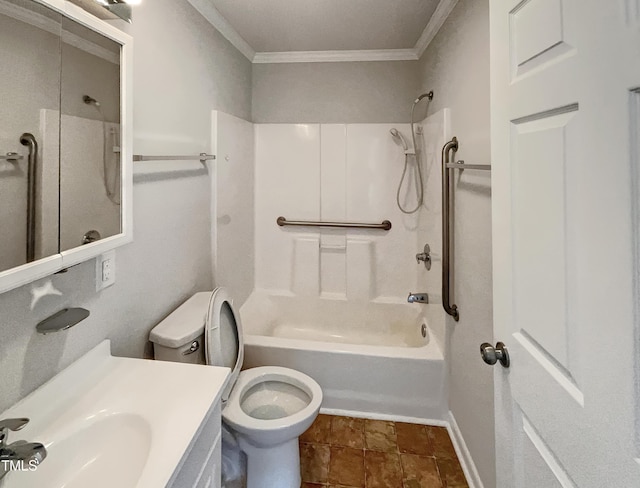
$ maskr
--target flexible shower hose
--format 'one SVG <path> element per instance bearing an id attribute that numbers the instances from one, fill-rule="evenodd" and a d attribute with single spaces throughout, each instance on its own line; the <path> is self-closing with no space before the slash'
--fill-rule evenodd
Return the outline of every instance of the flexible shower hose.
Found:
<path id="1" fill-rule="evenodd" d="M 120 202 L 116 195 L 115 187 L 112 191 L 110 187 L 108 173 L 108 160 L 109 152 L 107 141 L 107 125 L 106 118 L 100 106 L 98 105 L 94 105 L 100 114 L 102 119 L 102 139 L 103 179 L 106 194 L 110 201 L 116 205 L 120 205 Z M 118 166 L 116 163 L 116 168 L 114 176 L 114 187 L 118 184 Z"/>
<path id="2" fill-rule="evenodd" d="M 398 187 L 396 197 L 397 205 L 402 212 L 406 214 L 412 214 L 418 211 L 422 205 L 424 200 L 424 185 L 418 146 L 417 147 L 414 126 L 414 111 L 417 104 L 418 103 L 414 102 L 411 111 L 411 128 L 412 140 L 414 151 L 414 158 L 418 176 L 419 184 L 417 195 L 417 204 L 412 210 L 408 210 L 403 207 L 400 201 L 400 195 L 402 186 L 406 177 L 409 164 L 410 154 L 405 153 L 405 162 L 403 172 Z"/>

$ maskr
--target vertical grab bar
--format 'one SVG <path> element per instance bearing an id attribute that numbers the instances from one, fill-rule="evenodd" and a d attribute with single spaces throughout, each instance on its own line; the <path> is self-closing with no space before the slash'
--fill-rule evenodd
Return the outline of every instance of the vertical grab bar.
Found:
<path id="1" fill-rule="evenodd" d="M 451 315 L 455 321 L 459 321 L 459 313 L 457 305 L 451 304 L 450 281 L 451 249 L 450 234 L 451 236 L 450 207 L 451 198 L 450 195 L 450 181 L 449 174 L 450 152 L 455 153 L 458 149 L 458 140 L 454 136 L 453 139 L 444 145 L 442 151 L 442 234 L 443 238 L 442 245 L 442 293 L 443 307 L 447 314 Z"/>
<path id="2" fill-rule="evenodd" d="M 27 262 L 31 262 L 35 260 L 35 250 L 36 220 L 35 216 L 36 208 L 36 186 L 37 169 L 38 147 L 37 141 L 33 135 L 29 133 L 24 133 L 20 138 L 20 143 L 29 148 L 28 165 L 28 179 L 27 183 L 28 187 L 27 204 L 27 241 L 26 245 L 27 251 Z"/>

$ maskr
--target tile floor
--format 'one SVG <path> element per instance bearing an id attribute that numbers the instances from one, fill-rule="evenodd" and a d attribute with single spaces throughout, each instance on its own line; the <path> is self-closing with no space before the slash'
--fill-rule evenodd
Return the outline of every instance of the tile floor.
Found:
<path id="1" fill-rule="evenodd" d="M 316 421 L 300 438 L 302 488 L 469 488 L 446 428 L 404 423 L 323 415 L 319 415 Z"/>

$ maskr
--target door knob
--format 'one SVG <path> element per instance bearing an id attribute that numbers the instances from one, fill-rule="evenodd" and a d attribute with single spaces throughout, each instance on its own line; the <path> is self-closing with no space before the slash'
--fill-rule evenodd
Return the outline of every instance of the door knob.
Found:
<path id="1" fill-rule="evenodd" d="M 495 365 L 499 361 L 502 366 L 506 368 L 510 367 L 510 360 L 507 348 L 502 342 L 497 342 L 495 348 L 491 344 L 487 343 L 481 344 L 480 349 L 481 356 L 484 362 L 490 365 Z"/>

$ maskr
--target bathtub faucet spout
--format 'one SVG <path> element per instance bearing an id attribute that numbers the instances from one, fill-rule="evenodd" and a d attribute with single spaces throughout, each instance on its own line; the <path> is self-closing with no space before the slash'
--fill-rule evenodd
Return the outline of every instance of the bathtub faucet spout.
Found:
<path id="1" fill-rule="evenodd" d="M 419 303 L 428 304 L 429 302 L 428 294 L 426 293 L 410 293 L 408 296 L 407 301 L 410 303 Z"/>

